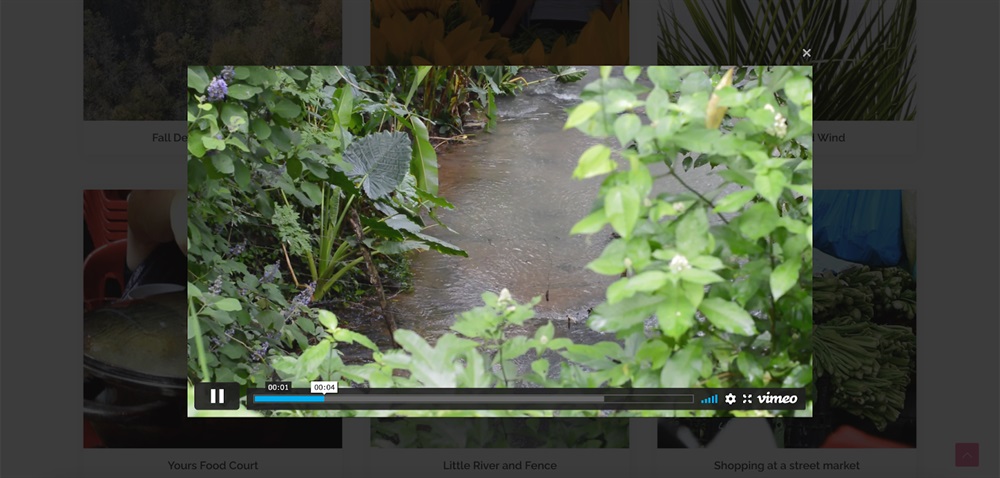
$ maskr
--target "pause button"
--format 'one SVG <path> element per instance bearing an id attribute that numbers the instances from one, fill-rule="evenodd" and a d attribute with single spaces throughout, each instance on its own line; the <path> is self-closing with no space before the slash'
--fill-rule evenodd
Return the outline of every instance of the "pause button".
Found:
<path id="1" fill-rule="evenodd" d="M 239 408 L 240 386 L 238 383 L 203 383 L 195 384 L 195 408 L 203 410 L 235 410 Z"/>

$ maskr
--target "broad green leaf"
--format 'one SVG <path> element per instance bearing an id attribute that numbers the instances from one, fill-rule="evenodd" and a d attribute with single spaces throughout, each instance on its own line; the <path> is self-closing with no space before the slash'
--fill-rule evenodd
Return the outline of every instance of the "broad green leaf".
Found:
<path id="1" fill-rule="evenodd" d="M 598 144 L 587 149 L 580 157 L 578 166 L 573 173 L 573 177 L 577 179 L 584 179 L 608 173 L 614 170 L 617 166 L 615 162 L 610 159 L 611 151 L 607 146 Z"/>
<path id="2" fill-rule="evenodd" d="M 595 101 L 585 101 L 573 109 L 570 114 L 564 127 L 564 129 L 569 129 L 580 125 L 588 120 L 596 114 L 601 108 L 599 103 Z"/>
<path id="3" fill-rule="evenodd" d="M 612 226 L 619 235 L 626 239 L 630 237 L 639 218 L 640 212 L 640 199 L 638 193 L 632 188 L 625 186 L 620 186 L 612 189 L 605 198 L 605 213 Z"/>
<path id="4" fill-rule="evenodd" d="M 726 332 L 748 336 L 756 335 L 757 330 L 754 324 L 752 316 L 745 310 L 734 303 L 718 298 L 707 298 L 702 301 L 699 309 L 708 319 L 714 326 Z"/>
<path id="5" fill-rule="evenodd" d="M 636 115 L 632 113 L 627 113 L 618 117 L 615 122 L 614 127 L 616 136 L 622 146 L 625 147 L 630 141 L 634 139 L 639 132 L 642 126 L 640 118 Z"/>
<path id="6" fill-rule="evenodd" d="M 296 119 L 301 113 L 301 107 L 295 103 L 287 99 L 283 99 L 271 109 L 272 112 L 286 119 Z"/>
<path id="7" fill-rule="evenodd" d="M 781 297 L 793 287 L 797 284 L 799 276 L 800 264 L 794 261 L 786 261 L 777 266 L 772 272 L 770 276 L 770 285 L 772 294 L 776 300 Z"/>
<path id="8" fill-rule="evenodd" d="M 777 212 L 773 206 L 767 203 L 756 203 L 743 213 L 740 219 L 740 231 L 747 237 L 755 240 L 766 236 L 772 232 L 778 225 L 780 219 Z"/>
<path id="9" fill-rule="evenodd" d="M 410 116 L 410 121 L 416 144 L 413 150 L 413 157 L 410 169 L 417 182 L 417 187 L 435 196 L 438 191 L 438 165 L 436 153 L 432 145 L 430 144 L 428 130 L 422 121 L 416 115 Z"/>
<path id="10" fill-rule="evenodd" d="M 659 88 L 668 92 L 675 92 L 679 90 L 681 82 L 680 77 L 676 68 L 672 66 L 652 66 L 647 69 L 647 74 L 651 81 Z"/>
<path id="11" fill-rule="evenodd" d="M 635 83 L 635 81 L 641 73 L 643 67 L 631 65 L 624 67 L 623 71 L 623 75 L 628 79 L 630 83 Z"/>
<path id="12" fill-rule="evenodd" d="M 246 111 L 243 108 L 228 102 L 223 105 L 221 111 L 221 118 L 224 124 L 231 129 L 245 133 L 247 131 L 248 123 L 248 119 Z"/>
<path id="13" fill-rule="evenodd" d="M 571 229 L 570 234 L 592 234 L 598 232 L 603 229 L 608 222 L 604 210 L 600 209 L 590 214 L 581 220 Z"/>
<path id="14" fill-rule="evenodd" d="M 754 186 L 758 193 L 774 206 L 788 182 L 787 177 L 779 170 L 772 170 L 764 174 L 758 174 L 754 181 Z"/>
<path id="15" fill-rule="evenodd" d="M 745 377 L 752 382 L 762 379 L 764 371 L 757 357 L 747 351 L 741 351 L 737 357 L 737 365 Z"/>
<path id="16" fill-rule="evenodd" d="M 742 190 L 728 195 L 716 202 L 714 209 L 715 212 L 730 213 L 740 210 L 751 200 L 757 195 L 757 192 L 753 190 Z"/>
<path id="17" fill-rule="evenodd" d="M 666 336 L 676 339 L 683 337 L 695 323 L 695 318 L 694 316 L 696 309 L 679 287 L 672 287 L 665 291 L 664 296 L 665 300 L 657 310 L 657 316 L 661 330 Z"/>
<path id="18" fill-rule="evenodd" d="M 224 298 L 214 303 L 215 307 L 220 310 L 230 312 L 242 310 L 241 305 L 237 299 L 233 298 Z"/>
<path id="19" fill-rule="evenodd" d="M 790 79 L 785 83 L 784 88 L 785 93 L 789 100 L 797 104 L 804 106 L 812 102 L 812 83 L 806 76 L 797 76 Z"/>
<path id="20" fill-rule="evenodd" d="M 249 100 L 258 94 L 262 92 L 261 88 L 242 84 L 234 84 L 229 86 L 228 87 L 227 96 L 239 100 Z"/>
<path id="21" fill-rule="evenodd" d="M 651 317 L 664 300 L 662 296 L 640 293 L 635 295 L 632 299 L 613 304 L 604 303 L 594 308 L 589 323 L 594 330 L 601 332 L 615 332 L 628 329 Z"/>
<path id="22" fill-rule="evenodd" d="M 709 256 L 699 256 L 689 259 L 689 262 L 693 267 L 706 270 L 713 271 L 725 268 L 724 263 L 718 258 L 714 256 Z"/>
<path id="23" fill-rule="evenodd" d="M 370 199 L 378 199 L 389 195 L 402 183 L 409 169 L 412 155 L 410 140 L 406 134 L 401 132 L 380 132 L 362 137 L 352 143 L 344 154 L 345 161 L 353 166 L 347 174 L 353 178 L 361 178 L 364 190 Z"/>
<path id="24" fill-rule="evenodd" d="M 646 100 L 646 111 L 648 116 L 651 121 L 656 122 L 662 119 L 670 114 L 670 104 L 671 104 L 669 96 L 664 90 L 657 87 L 649 94 Z"/>
<path id="25" fill-rule="evenodd" d="M 338 320 L 337 316 L 333 313 L 329 311 L 325 310 L 318 310 L 318 319 L 321 324 L 332 333 L 338 326 Z"/>
<path id="26" fill-rule="evenodd" d="M 262 118 L 256 118 L 251 121 L 251 128 L 258 141 L 265 141 L 270 137 L 271 133 L 271 128 Z"/>
<path id="27" fill-rule="evenodd" d="M 223 153 L 220 153 L 212 155 L 212 164 L 219 173 L 228 175 L 233 173 L 234 171 L 233 159 L 227 154 Z"/>
<path id="28" fill-rule="evenodd" d="M 321 188 L 315 184 L 307 181 L 304 181 L 299 185 L 302 190 L 314 203 L 319 204 L 323 202 L 323 194 Z"/>
<path id="29" fill-rule="evenodd" d="M 651 292 L 659 289 L 668 283 L 668 274 L 664 272 L 656 270 L 642 272 L 628 279 L 627 280 L 627 289 L 638 292 Z"/>
<path id="30" fill-rule="evenodd" d="M 319 368 L 325 360 L 329 357 L 331 349 L 331 342 L 324 340 L 307 348 L 298 359 L 298 373 L 299 377 L 307 381 L 316 379 L 319 375 Z"/>
<path id="31" fill-rule="evenodd" d="M 204 93 L 210 81 L 204 67 L 196 66 L 188 68 L 188 87 L 193 89 L 199 93 Z"/>
<path id="32" fill-rule="evenodd" d="M 724 279 L 714 272 L 692 268 L 690 269 L 683 270 L 680 274 L 681 279 L 685 281 L 700 285 L 706 285 L 723 281 Z"/>
<path id="33" fill-rule="evenodd" d="M 678 220 L 676 231 L 677 248 L 686 256 L 695 256 L 700 255 L 708 247 L 708 223 L 707 216 L 703 208 L 697 207 L 691 209 Z"/>
<path id="34" fill-rule="evenodd" d="M 626 270 L 624 262 L 626 251 L 626 245 L 625 241 L 619 240 L 614 240 L 606 246 L 601 255 L 596 259 L 590 262 L 586 267 L 591 270 L 599 274 L 612 276 L 620 274 Z"/>
<path id="35" fill-rule="evenodd" d="M 241 188 L 247 188 L 251 179 L 251 174 L 249 169 L 242 160 L 233 161 L 234 171 L 234 179 L 237 185 Z"/>
<path id="36" fill-rule="evenodd" d="M 702 347 L 700 339 L 691 342 L 682 349 L 674 353 L 666 362 L 661 372 L 661 386 L 665 388 L 689 388 L 694 386 L 701 367 L 702 359 Z"/>

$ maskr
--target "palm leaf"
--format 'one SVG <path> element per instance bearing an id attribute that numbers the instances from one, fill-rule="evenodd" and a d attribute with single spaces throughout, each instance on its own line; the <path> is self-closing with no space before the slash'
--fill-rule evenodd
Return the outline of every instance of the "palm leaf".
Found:
<path id="1" fill-rule="evenodd" d="M 674 65 L 714 64 L 737 65 L 778 65 L 801 64 L 802 48 L 812 48 L 816 97 L 816 120 L 911 120 L 916 115 L 914 69 L 916 49 L 914 42 L 916 4 L 914 0 L 865 0 L 860 15 L 850 19 L 847 0 L 676 0 L 662 5 L 658 18 L 661 33 L 658 48 L 658 64 Z M 678 9 L 686 10 L 687 18 L 679 14 Z"/>

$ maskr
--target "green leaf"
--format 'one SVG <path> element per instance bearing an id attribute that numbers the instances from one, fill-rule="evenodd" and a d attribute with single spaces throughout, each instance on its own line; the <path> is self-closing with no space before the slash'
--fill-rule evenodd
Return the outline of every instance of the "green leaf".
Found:
<path id="1" fill-rule="evenodd" d="M 189 132 L 188 141 L 188 151 L 197 158 L 201 158 L 205 155 L 206 151 L 203 139 L 203 133 L 196 131 Z"/>
<path id="2" fill-rule="evenodd" d="M 323 362 L 329 357 L 331 349 L 331 342 L 324 340 L 307 348 L 298 359 L 298 368 L 297 373 L 300 379 L 308 381 L 314 380 L 319 377 L 319 369 Z"/>
<path id="3" fill-rule="evenodd" d="M 779 299 L 788 291 L 797 284 L 799 276 L 800 264 L 794 261 L 786 261 L 777 266 L 772 272 L 770 276 L 770 287 L 775 300 Z"/>
<path id="4" fill-rule="evenodd" d="M 801 76 L 797 76 L 788 80 L 784 86 L 785 93 L 789 100 L 799 105 L 804 106 L 811 103 L 812 89 L 812 83 L 807 77 Z"/>
<path id="5" fill-rule="evenodd" d="M 640 118 L 636 115 L 632 113 L 627 113 L 618 117 L 615 122 L 614 127 L 616 136 L 622 146 L 625 147 L 627 143 L 634 139 L 639 132 L 642 126 Z"/>
<path id="6" fill-rule="evenodd" d="M 619 275 L 625 271 L 624 261 L 626 252 L 626 245 L 625 241 L 619 240 L 614 240 L 607 245 L 598 258 L 590 262 L 586 267 L 591 270 L 599 274 L 612 276 Z"/>
<path id="7" fill-rule="evenodd" d="M 752 316 L 745 310 L 734 303 L 726 301 L 720 298 L 707 298 L 702 301 L 699 309 L 708 319 L 714 326 L 726 332 L 740 335 L 751 336 L 756 334 L 757 330 L 754 324 Z"/>
<path id="8" fill-rule="evenodd" d="M 246 111 L 243 108 L 228 102 L 221 107 L 221 118 L 226 126 L 232 130 L 243 132 L 247 132 L 248 123 L 248 119 Z"/>
<path id="9" fill-rule="evenodd" d="M 747 351 L 741 351 L 737 357 L 737 365 L 745 377 L 752 382 L 762 379 L 764 371 L 758 359 L 753 355 Z"/>
<path id="10" fill-rule="evenodd" d="M 237 299 L 233 298 L 224 298 L 214 303 L 215 307 L 220 310 L 230 312 L 242 310 L 241 305 Z"/>
<path id="11" fill-rule="evenodd" d="M 651 121 L 656 122 L 666 117 L 670 114 L 670 104 L 671 104 L 669 96 L 664 90 L 657 87 L 649 94 L 646 100 L 646 111 L 648 116 Z"/>
<path id="12" fill-rule="evenodd" d="M 715 203 L 714 212 L 731 213 L 740 210 L 751 200 L 757 195 L 757 192 L 753 190 L 742 190 L 728 195 Z"/>
<path id="13" fill-rule="evenodd" d="M 719 275 L 709 271 L 692 268 L 690 269 L 683 270 L 680 274 L 681 279 L 699 285 L 706 285 L 724 281 L 724 279 Z"/>
<path id="14" fill-rule="evenodd" d="M 228 175 L 233 173 L 234 171 L 233 159 L 227 154 L 223 153 L 220 153 L 212 155 L 212 164 L 219 173 Z"/>
<path id="15" fill-rule="evenodd" d="M 318 319 L 321 324 L 332 333 L 338 326 L 338 320 L 337 316 L 333 313 L 329 311 L 325 310 L 318 310 Z"/>
<path id="16" fill-rule="evenodd" d="M 667 284 L 669 277 L 667 273 L 656 270 L 642 272 L 628 279 L 626 287 L 629 291 L 644 292 L 650 292 L 655 291 Z"/>
<path id="17" fill-rule="evenodd" d="M 614 332 L 627 329 L 641 323 L 646 319 L 651 317 L 664 300 L 662 296 L 639 293 L 630 300 L 624 301 L 614 304 L 602 304 L 594 308 L 589 323 L 592 328 L 599 332 Z"/>
<path id="18" fill-rule="evenodd" d="M 573 173 L 573 177 L 577 179 L 584 179 L 608 173 L 614 170 L 617 166 L 615 162 L 610 159 L 611 151 L 607 146 L 598 144 L 589 148 L 581 155 L 578 166 Z"/>
<path id="19" fill-rule="evenodd" d="M 570 129 L 579 125 L 585 122 L 595 115 L 601 109 L 600 104 L 595 101 L 585 101 L 573 109 L 570 114 L 564 127 L 564 129 Z"/>
<path id="20" fill-rule="evenodd" d="M 681 81 L 677 69 L 672 66 L 652 66 L 647 69 L 647 74 L 651 81 L 659 88 L 668 92 L 676 92 L 680 87 Z"/>
<path id="21" fill-rule="evenodd" d="M 352 170 L 347 173 L 351 178 L 362 178 L 362 183 L 365 193 L 372 199 L 378 199 L 387 196 L 398 188 L 404 180 L 409 169 L 412 156 L 412 151 L 409 137 L 403 132 L 379 132 L 361 138 L 353 142 L 344 154 L 345 161 L 352 165 Z"/>
<path id="22" fill-rule="evenodd" d="M 708 247 L 708 223 L 707 216 L 703 208 L 696 207 L 691 209 L 679 219 L 677 226 L 676 233 L 677 248 L 686 256 L 698 256 Z"/>
<path id="23" fill-rule="evenodd" d="M 301 113 L 301 107 L 297 104 L 287 99 L 283 99 L 271 109 L 272 112 L 286 119 L 296 119 Z"/>
<path id="24" fill-rule="evenodd" d="M 234 84 L 229 86 L 227 95 L 232 98 L 239 100 L 249 100 L 258 94 L 262 92 L 262 89 L 258 87 L 241 84 Z"/>
<path id="25" fill-rule="evenodd" d="M 582 234 L 592 234 L 598 232 L 603 229 L 608 222 L 604 210 L 600 209 L 590 214 L 574 225 L 570 232 L 571 235 Z"/>
<path id="26" fill-rule="evenodd" d="M 624 186 L 620 186 L 612 189 L 605 198 L 605 213 L 612 226 L 619 235 L 626 239 L 630 237 L 639 218 L 640 214 L 640 199 L 638 194 L 634 189 Z"/>
<path id="27" fill-rule="evenodd" d="M 196 66 L 188 68 L 188 87 L 193 89 L 199 93 L 204 93 L 210 81 L 204 67 Z"/>
<path id="28" fill-rule="evenodd" d="M 768 235 L 778 226 L 780 219 L 776 210 L 772 205 L 765 203 L 756 203 L 747 210 L 740 218 L 740 231 L 747 237 L 754 240 L 759 239 Z"/>
<path id="29" fill-rule="evenodd" d="M 754 186 L 758 193 L 773 205 L 776 205 L 777 200 L 780 196 L 784 188 L 788 183 L 786 176 L 779 170 L 772 170 L 764 174 L 758 174 L 754 181 Z"/>
<path id="30" fill-rule="evenodd" d="M 256 118 L 251 121 L 251 126 L 252 130 L 258 141 L 263 141 L 268 139 L 271 134 L 271 130 L 269 125 L 262 118 Z"/>
<path id="31" fill-rule="evenodd" d="M 234 180 L 240 188 L 247 188 L 250 182 L 251 176 L 249 168 L 245 165 L 243 161 L 239 160 L 234 162 L 233 161 L 234 171 Z"/>
<path id="32" fill-rule="evenodd" d="M 667 336 L 676 339 L 678 339 L 685 335 L 688 331 L 695 323 L 695 315 L 696 308 L 688 299 L 681 289 L 677 287 L 672 287 L 667 289 L 663 295 L 665 299 L 661 306 L 656 311 L 661 331 Z"/>
<path id="33" fill-rule="evenodd" d="M 416 141 L 416 146 L 413 150 L 413 156 L 410 171 L 416 179 L 418 188 L 428 192 L 432 195 L 436 195 L 438 191 L 438 165 L 436 153 L 433 147 L 429 141 L 429 136 L 427 128 L 417 116 L 413 114 L 410 118 L 411 127 Z"/>
<path id="34" fill-rule="evenodd" d="M 661 372 L 661 386 L 665 388 L 690 388 L 695 384 L 702 362 L 702 346 L 701 341 L 692 341 L 682 349 L 674 353 L 666 363 Z"/>
<path id="35" fill-rule="evenodd" d="M 623 72 L 624 76 L 628 79 L 630 83 L 635 83 L 635 81 L 642 72 L 642 67 L 638 66 L 631 65 L 624 67 Z"/>
<path id="36" fill-rule="evenodd" d="M 314 203 L 319 204 L 323 202 L 323 194 L 321 188 L 315 184 L 307 181 L 304 181 L 299 185 L 302 190 Z"/>

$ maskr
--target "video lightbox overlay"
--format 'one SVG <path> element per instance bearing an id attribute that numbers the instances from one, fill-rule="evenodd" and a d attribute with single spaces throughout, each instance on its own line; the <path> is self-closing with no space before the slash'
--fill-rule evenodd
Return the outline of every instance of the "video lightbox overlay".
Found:
<path id="1" fill-rule="evenodd" d="M 809 416 L 812 408 L 812 70 L 808 67 L 506 67 L 193 66 L 188 68 L 187 376 L 194 384 L 191 406 L 200 417 L 240 410 L 270 416 L 671 416 L 689 409 L 705 416 Z"/>

